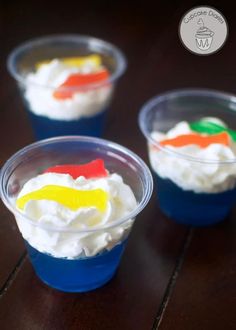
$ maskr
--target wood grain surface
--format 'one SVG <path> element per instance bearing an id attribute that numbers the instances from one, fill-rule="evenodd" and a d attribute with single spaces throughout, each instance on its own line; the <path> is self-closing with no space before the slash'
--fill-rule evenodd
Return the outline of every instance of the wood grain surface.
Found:
<path id="1" fill-rule="evenodd" d="M 69 329 L 90 330 L 155 330 L 236 329 L 236 264 L 235 260 L 236 242 L 235 210 L 223 224 L 205 229 L 194 229 L 179 225 L 164 216 L 159 209 L 154 192 L 150 203 L 137 219 L 120 266 L 114 279 L 102 288 L 85 294 L 70 294 L 62 293 L 45 286 L 36 276 L 25 253 L 24 245 L 14 221 L 13 217 L 1 202 L 0 209 L 0 329 L 33 330 Z M 104 137 L 122 144 L 136 152 L 148 163 L 146 143 L 138 127 L 137 116 L 142 104 L 151 97 L 167 90 L 185 87 L 204 87 L 236 93 L 236 53 L 235 12 L 233 6 L 222 1 L 211 1 L 207 3 L 222 11 L 229 23 L 229 37 L 224 47 L 216 54 L 204 57 L 193 55 L 184 48 L 178 39 L 178 23 L 185 11 L 200 3 L 196 1 L 144 1 L 129 3 L 120 1 L 60 2 L 43 0 L 39 2 L 22 0 L 18 2 L 4 0 L 0 5 L 0 35 L 2 42 L 0 53 L 0 77 L 1 81 L 0 96 L 1 127 L 0 132 L 0 166 L 17 150 L 33 141 L 32 132 L 16 85 L 6 70 L 6 60 L 9 53 L 15 46 L 31 38 L 58 33 L 74 33 L 90 35 L 110 41 L 122 49 L 128 59 L 128 70 L 119 82 L 112 104 Z"/>

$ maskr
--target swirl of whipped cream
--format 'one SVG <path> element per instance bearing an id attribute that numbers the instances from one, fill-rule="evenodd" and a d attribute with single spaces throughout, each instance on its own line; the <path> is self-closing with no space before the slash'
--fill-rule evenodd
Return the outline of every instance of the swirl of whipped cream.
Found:
<path id="1" fill-rule="evenodd" d="M 191 190 L 197 193 L 214 193 L 226 191 L 234 188 L 236 184 L 236 164 L 234 163 L 223 164 L 211 163 L 206 163 L 195 161 L 191 161 L 159 149 L 151 144 L 149 144 L 149 158 L 153 169 L 160 177 L 169 179 L 184 190 Z M 214 143 L 205 148 L 202 148 L 196 145 L 188 145 L 180 147 L 168 146 L 168 149 L 172 150 L 180 154 L 190 156 L 200 160 L 207 160 L 224 161 L 236 158 L 236 145 L 232 140 L 230 146 Z M 183 121 L 179 123 L 165 134 L 156 131 L 151 134 L 152 138 L 158 142 L 167 139 L 176 137 L 179 135 L 193 133 L 190 128 L 187 122 Z M 222 121 L 216 118 L 203 118 L 206 120 L 211 121 L 226 126 Z"/>
<path id="2" fill-rule="evenodd" d="M 200 27 L 197 31 L 196 35 L 194 35 L 198 38 L 203 38 L 212 37 L 214 34 L 215 33 L 208 28 L 203 26 L 204 27 Z"/>
<path id="3" fill-rule="evenodd" d="M 122 177 L 115 173 L 102 178 L 86 179 L 81 176 L 75 180 L 68 174 L 46 173 L 37 176 L 31 179 L 25 184 L 17 197 L 18 198 L 48 185 L 58 185 L 79 190 L 91 190 L 100 188 L 107 192 L 109 196 L 107 208 L 105 212 L 101 212 L 94 207 L 86 207 L 80 208 L 74 211 L 52 200 L 31 200 L 24 206 L 23 213 L 28 217 L 34 221 L 36 225 L 31 224 L 18 215 L 16 217 L 19 228 L 24 238 L 32 246 L 41 252 L 50 254 L 56 257 L 63 257 L 71 259 L 83 256 L 93 256 L 105 250 L 109 250 L 126 237 L 133 223 L 133 219 L 112 228 L 102 229 L 104 225 L 108 225 L 126 215 L 130 213 L 137 205 L 134 195 L 130 187 L 124 183 Z M 61 231 L 53 231 L 40 227 L 40 225 L 46 225 L 60 227 Z M 101 230 L 88 232 L 79 232 L 79 230 L 93 229 L 94 228 L 101 228 Z M 70 229 L 70 231 L 63 231 L 63 229 Z"/>
<path id="4" fill-rule="evenodd" d="M 107 84 L 100 87 L 74 93 L 72 97 L 64 100 L 56 99 L 53 95 L 54 90 L 60 86 L 71 74 L 80 73 L 95 73 L 98 69 L 93 63 L 88 63 L 80 67 L 71 67 L 65 64 L 61 60 L 55 59 L 50 62 L 39 67 L 35 73 L 29 73 L 26 77 L 26 83 L 25 98 L 29 105 L 29 110 L 36 114 L 36 115 L 45 116 L 51 119 L 68 121 L 78 119 L 82 117 L 89 117 L 105 110 L 109 102 L 112 95 L 113 88 L 111 84 Z M 99 69 L 104 68 L 100 66 Z"/>

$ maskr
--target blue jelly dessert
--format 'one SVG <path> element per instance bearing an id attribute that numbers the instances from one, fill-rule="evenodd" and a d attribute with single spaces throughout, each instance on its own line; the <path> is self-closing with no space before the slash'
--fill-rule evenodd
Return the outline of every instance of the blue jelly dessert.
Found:
<path id="1" fill-rule="evenodd" d="M 179 187 L 169 179 L 164 179 L 157 175 L 155 175 L 156 179 L 156 183 L 158 202 L 162 211 L 169 217 L 180 223 L 193 225 L 194 226 L 207 226 L 221 221 L 225 219 L 236 202 L 236 188 L 219 193 L 196 193 L 192 191 L 183 190 L 183 189 Z"/>
<path id="2" fill-rule="evenodd" d="M 56 120 L 50 119 L 44 116 L 37 115 L 30 111 L 28 113 L 33 129 L 34 134 L 36 139 L 38 140 L 56 136 L 77 135 L 86 135 L 91 136 L 98 137 L 102 135 L 104 130 L 106 118 L 106 110 L 94 116 L 88 118 L 84 117 L 76 120 L 65 121 L 61 120 Z"/>
<path id="3" fill-rule="evenodd" d="M 56 258 L 48 254 L 42 253 L 37 250 L 25 242 L 29 256 L 37 276 L 46 284 L 56 289 L 67 292 L 86 292 L 102 286 L 108 282 L 114 275 L 120 262 L 121 257 L 125 247 L 125 242 L 120 243 L 110 250 L 91 257 L 84 257 L 72 259 L 60 258 Z"/>
<path id="4" fill-rule="evenodd" d="M 236 202 L 236 132 L 229 128 L 223 121 L 218 118 L 207 117 L 199 120 L 190 122 L 184 121 L 178 123 L 167 132 L 153 131 L 151 134 L 149 144 L 149 154 L 152 167 L 156 177 L 156 187 L 159 205 L 163 212 L 172 219 L 180 223 L 196 226 L 207 226 L 216 223 L 225 219 Z"/>
<path id="5" fill-rule="evenodd" d="M 136 199 L 133 192 L 120 175 L 116 173 L 110 174 L 106 168 L 102 159 L 95 159 L 87 163 L 79 164 L 61 164 L 46 168 L 43 172 L 27 181 L 17 196 L 16 203 L 17 209 L 30 219 L 33 224 L 18 219 L 18 224 L 22 233 L 31 261 L 36 273 L 43 282 L 56 289 L 68 292 L 85 292 L 102 286 L 112 278 L 118 266 L 125 247 L 127 238 L 133 222 L 132 218 L 120 223 L 115 223 L 123 216 L 135 209 L 137 205 Z"/>

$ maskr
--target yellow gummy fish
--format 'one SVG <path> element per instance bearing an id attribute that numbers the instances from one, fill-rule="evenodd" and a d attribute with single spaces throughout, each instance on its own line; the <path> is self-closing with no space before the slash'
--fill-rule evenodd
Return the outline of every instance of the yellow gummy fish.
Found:
<path id="1" fill-rule="evenodd" d="M 80 67 L 91 63 L 95 65 L 95 67 L 100 67 L 102 63 L 101 57 L 99 55 L 93 54 L 91 55 L 90 55 L 82 57 L 73 57 L 59 58 L 59 60 L 63 62 L 65 64 L 71 67 Z M 47 64 L 51 62 L 51 60 L 44 60 L 46 61 L 38 62 L 36 65 L 36 69 L 39 69 L 42 65 Z"/>
<path id="2" fill-rule="evenodd" d="M 78 190 L 71 188 L 62 186 L 52 185 L 46 185 L 40 189 L 29 193 L 17 199 L 16 204 L 19 209 L 23 210 L 27 202 L 31 200 L 49 200 L 57 202 L 69 208 L 74 211 L 80 208 L 85 207 L 90 207 L 94 206 L 103 213 L 106 209 L 108 199 L 108 195 L 105 191 L 101 189 L 87 190 Z"/>

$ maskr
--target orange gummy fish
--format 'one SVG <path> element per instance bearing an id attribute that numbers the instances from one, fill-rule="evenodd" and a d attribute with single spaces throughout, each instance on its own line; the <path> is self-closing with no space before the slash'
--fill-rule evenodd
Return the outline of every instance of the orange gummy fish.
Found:
<path id="1" fill-rule="evenodd" d="M 108 70 L 104 69 L 102 70 L 94 73 L 84 74 L 79 73 L 71 74 L 66 80 L 63 84 L 62 84 L 54 91 L 53 96 L 57 99 L 67 99 L 72 97 L 74 93 L 78 92 L 79 88 L 88 84 L 95 84 L 109 79 L 110 76 Z"/>
<path id="2" fill-rule="evenodd" d="M 222 144 L 228 146 L 230 142 L 230 138 L 228 134 L 229 133 L 223 132 L 222 133 L 208 136 L 204 136 L 197 134 L 188 134 L 180 135 L 174 138 L 170 139 L 163 140 L 159 143 L 163 146 L 169 145 L 172 146 L 176 147 L 180 147 L 188 145 L 197 145 L 202 148 L 206 148 L 211 144 L 217 143 L 215 144 Z"/>

